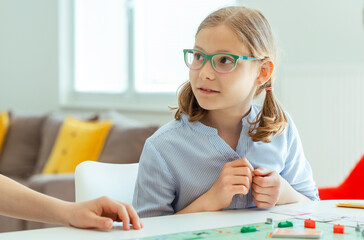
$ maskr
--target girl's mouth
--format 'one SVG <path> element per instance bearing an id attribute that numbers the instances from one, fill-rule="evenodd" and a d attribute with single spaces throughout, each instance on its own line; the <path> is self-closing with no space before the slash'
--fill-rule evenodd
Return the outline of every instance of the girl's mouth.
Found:
<path id="1" fill-rule="evenodd" d="M 219 91 L 211 90 L 213 89 L 202 88 L 198 88 L 199 92 L 205 94 L 214 94 L 219 93 Z"/>

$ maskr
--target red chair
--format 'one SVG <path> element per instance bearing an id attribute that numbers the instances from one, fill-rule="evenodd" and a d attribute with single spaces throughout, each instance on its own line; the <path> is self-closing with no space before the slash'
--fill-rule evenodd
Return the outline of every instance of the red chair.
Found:
<path id="1" fill-rule="evenodd" d="M 344 181 L 343 183 L 336 187 L 327 187 L 318 189 L 320 198 L 321 200 L 340 199 L 364 199 L 364 157 L 363 155 L 360 161 L 359 161 Z"/>

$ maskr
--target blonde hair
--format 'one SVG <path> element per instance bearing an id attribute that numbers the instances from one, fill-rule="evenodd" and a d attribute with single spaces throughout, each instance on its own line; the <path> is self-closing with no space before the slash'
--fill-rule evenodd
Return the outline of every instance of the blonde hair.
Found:
<path id="1" fill-rule="evenodd" d="M 251 55 L 257 58 L 270 58 L 274 63 L 276 60 L 276 53 L 272 31 L 269 24 L 260 11 L 243 7 L 234 6 L 220 9 L 207 16 L 198 28 L 196 35 L 204 28 L 213 27 L 220 25 L 225 25 L 231 28 L 248 48 Z M 271 142 L 270 138 L 281 134 L 287 125 L 287 118 L 275 97 L 272 91 L 267 91 L 263 105 L 261 110 L 254 121 L 250 122 L 249 135 L 254 142 L 263 142 L 267 143 Z M 201 120 L 206 115 L 208 111 L 200 107 L 192 91 L 191 85 L 188 80 L 180 88 L 178 92 L 178 108 L 176 108 L 175 119 L 180 120 L 182 112 L 189 115 L 189 121 L 192 122 Z M 258 87 L 254 95 L 254 99 L 258 96 L 268 87 L 272 87 L 274 80 L 274 72 L 269 80 L 262 85 Z"/>

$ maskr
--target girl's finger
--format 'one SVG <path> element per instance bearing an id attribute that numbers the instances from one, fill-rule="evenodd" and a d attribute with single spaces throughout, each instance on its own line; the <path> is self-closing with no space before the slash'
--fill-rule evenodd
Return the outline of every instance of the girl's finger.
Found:
<path id="1" fill-rule="evenodd" d="M 270 195 L 264 194 L 253 194 L 254 198 L 258 201 L 260 202 L 264 202 L 271 203 L 272 201 L 272 197 Z"/>
<path id="2" fill-rule="evenodd" d="M 252 191 L 253 191 L 259 194 L 260 192 L 260 194 L 264 194 L 273 195 L 276 191 L 277 193 L 277 188 L 275 187 L 262 187 L 254 183 L 251 185 Z"/>
<path id="3" fill-rule="evenodd" d="M 272 203 L 267 202 L 259 201 L 254 197 L 253 196 L 253 200 L 257 207 L 260 208 L 270 208 L 274 206 L 275 205 L 270 204 Z"/>
<path id="4" fill-rule="evenodd" d="M 253 183 L 258 185 L 262 187 L 272 187 L 277 186 L 277 180 L 272 177 L 268 177 L 257 176 L 253 177 Z"/>
<path id="5" fill-rule="evenodd" d="M 240 194 L 244 195 L 248 194 L 249 190 L 250 189 L 243 185 L 233 185 L 231 189 L 231 190 L 233 194 L 233 195 Z"/>
<path id="6" fill-rule="evenodd" d="M 243 185 L 247 187 L 248 188 L 250 188 L 251 182 L 251 178 L 250 178 L 247 176 L 233 176 L 231 179 L 231 184 L 236 185 Z"/>
<path id="7" fill-rule="evenodd" d="M 252 172 L 256 175 L 261 176 L 266 176 L 273 172 L 273 170 L 271 169 L 260 167 L 256 169 Z"/>
<path id="8" fill-rule="evenodd" d="M 250 163 L 246 158 L 243 158 L 235 160 L 231 162 L 230 161 L 230 165 L 233 167 L 248 167 L 253 173 L 254 169 L 253 167 Z"/>

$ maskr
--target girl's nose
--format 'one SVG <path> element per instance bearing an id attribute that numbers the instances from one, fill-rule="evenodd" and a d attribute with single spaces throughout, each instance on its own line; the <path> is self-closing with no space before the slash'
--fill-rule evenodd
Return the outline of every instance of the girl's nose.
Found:
<path id="1" fill-rule="evenodd" d="M 210 60 L 208 60 L 205 64 L 200 70 L 199 77 L 202 79 L 214 80 L 215 78 L 215 71 L 212 66 Z"/>

